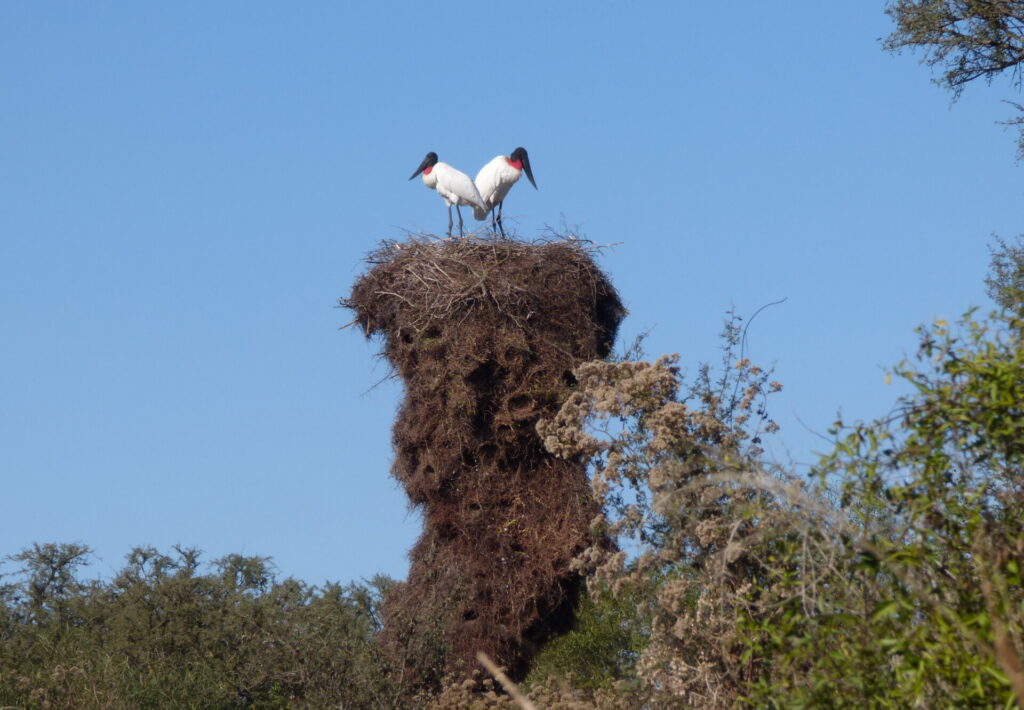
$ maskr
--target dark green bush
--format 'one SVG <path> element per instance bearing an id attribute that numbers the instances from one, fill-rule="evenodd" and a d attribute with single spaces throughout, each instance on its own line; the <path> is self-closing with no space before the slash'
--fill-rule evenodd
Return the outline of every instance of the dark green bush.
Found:
<path id="1" fill-rule="evenodd" d="M 383 577 L 362 585 L 312 587 L 292 579 L 277 581 L 266 558 L 230 555 L 201 570 L 198 550 L 178 549 L 166 555 L 149 548 L 133 549 L 123 570 L 110 582 L 82 582 L 78 575 L 90 552 L 82 545 L 39 544 L 10 559 L 22 567 L 3 589 L 0 632 L 0 706 L 74 708 L 259 708 L 396 707 L 397 688 L 390 683 L 375 646 L 381 596 L 392 583 Z"/>

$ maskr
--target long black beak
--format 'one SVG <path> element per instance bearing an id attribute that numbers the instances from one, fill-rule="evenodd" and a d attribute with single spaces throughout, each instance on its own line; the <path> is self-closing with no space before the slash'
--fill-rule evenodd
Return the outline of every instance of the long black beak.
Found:
<path id="1" fill-rule="evenodd" d="M 414 173 L 410 176 L 409 180 L 411 180 L 418 176 L 421 172 L 431 165 L 430 157 L 428 154 L 421 163 Z"/>
<path id="2" fill-rule="evenodd" d="M 532 185 L 537 189 L 537 186 L 534 179 L 529 161 L 528 155 L 524 153 L 522 157 L 523 169 Z"/>

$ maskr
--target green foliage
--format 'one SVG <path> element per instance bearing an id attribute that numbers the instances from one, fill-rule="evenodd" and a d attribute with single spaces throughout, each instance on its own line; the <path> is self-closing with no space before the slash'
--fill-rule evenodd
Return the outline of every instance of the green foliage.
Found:
<path id="1" fill-rule="evenodd" d="M 231 555 L 213 563 L 207 572 L 200 572 L 199 551 L 177 548 L 171 555 L 140 547 L 129 554 L 125 566 L 111 582 L 81 582 L 75 573 L 87 562 L 89 551 L 83 545 L 37 545 L 9 559 L 22 565 L 19 574 L 3 590 L 0 624 L 0 706 L 51 708 L 266 708 L 397 707 L 396 692 L 374 646 L 381 596 L 392 583 L 383 577 L 364 585 L 311 587 L 292 579 L 277 581 L 266 558 Z"/>
<path id="2" fill-rule="evenodd" d="M 636 663 L 636 678 L 654 707 L 704 706 L 810 707 L 843 703 L 861 707 L 986 707 L 1024 702 L 1024 600 L 1020 575 L 1024 560 L 1024 321 L 1011 313 L 981 321 L 968 314 L 955 332 L 944 321 L 922 330 L 919 357 L 894 371 L 914 388 L 888 418 L 851 427 L 836 425 L 837 445 L 807 481 L 762 461 L 757 441 L 768 420 L 763 397 L 777 388 L 763 371 L 733 356 L 739 338 L 727 327 L 725 375 L 712 378 L 704 368 L 689 386 L 669 359 L 651 363 L 592 363 L 577 371 L 580 388 L 554 421 L 541 425 L 550 446 L 564 455 L 587 455 L 594 469 L 594 488 L 606 511 L 603 527 L 638 543 L 638 558 L 625 566 L 622 554 L 591 549 L 584 558 L 602 585 L 614 590 L 657 573 L 660 579 L 638 603 L 650 610 L 650 634 Z"/>
<path id="3" fill-rule="evenodd" d="M 573 627 L 569 632 L 550 641 L 534 659 L 527 681 L 527 685 L 571 676 L 573 687 L 587 689 L 612 688 L 616 682 L 635 678 L 635 665 L 649 637 L 650 619 L 646 612 L 651 589 L 639 589 L 635 585 L 614 595 L 607 589 L 598 589 L 582 594 L 576 609 Z"/>
<path id="4" fill-rule="evenodd" d="M 1024 674 L 1021 670 L 1024 590 L 1018 573 L 1024 558 L 1024 532 L 1019 524 L 1024 513 L 1024 340 L 1024 321 L 1015 315 L 995 316 L 983 322 L 968 313 L 955 331 L 942 321 L 922 330 L 917 362 L 898 365 L 895 373 L 913 386 L 916 394 L 902 399 L 892 419 L 854 427 L 822 466 L 821 476 L 841 475 L 844 500 L 864 534 L 856 545 L 878 584 L 879 606 L 871 620 L 880 638 L 888 640 L 894 690 L 944 685 L 959 705 L 985 707 L 995 698 L 1024 700 Z"/>
<path id="5" fill-rule="evenodd" d="M 779 706 L 779 697 L 795 708 L 825 704 L 833 697 L 854 698 L 863 707 L 987 707 L 1024 701 L 1024 675 L 1021 671 L 1023 593 L 1019 571 L 1024 553 L 1024 536 L 1020 524 L 1024 503 L 1024 417 L 1024 352 L 1021 321 L 1011 316 L 979 321 L 969 314 L 955 333 L 944 321 L 922 330 L 917 362 L 898 365 L 895 373 L 913 386 L 914 394 L 901 399 L 890 418 L 838 430 L 846 433 L 817 471 L 821 492 L 834 491 L 840 507 L 829 516 L 835 533 L 832 546 L 813 529 L 800 530 L 801 548 L 791 547 L 778 557 L 782 567 L 801 570 L 800 588 L 770 590 L 782 613 L 775 618 L 738 618 L 750 647 L 768 659 L 767 670 L 744 693 L 750 704 Z"/>
<path id="6" fill-rule="evenodd" d="M 918 360 L 898 366 L 895 373 L 913 386 L 914 394 L 901 399 L 892 415 L 875 423 L 836 428 L 846 434 L 817 470 L 822 496 L 831 489 L 841 506 L 830 516 L 835 534 L 831 545 L 811 528 L 800 531 L 800 546 L 783 551 L 778 562 L 806 577 L 788 593 L 771 590 L 782 612 L 775 618 L 739 618 L 749 646 L 769 659 L 767 670 L 745 692 L 751 705 L 778 704 L 782 692 L 793 707 L 821 705 L 836 697 L 856 698 L 863 707 L 989 707 L 1023 700 L 1021 589 L 1019 571 L 1024 553 L 1024 536 L 1020 524 L 1024 510 L 1024 417 L 1024 351 L 1020 319 L 1010 316 L 982 322 L 968 314 L 955 332 L 943 321 L 922 330 Z"/>
<path id="7" fill-rule="evenodd" d="M 1024 235 L 1018 235 L 1011 244 L 996 235 L 995 244 L 991 247 L 990 274 L 985 279 L 987 294 L 1002 308 L 1020 312 L 1024 307 Z"/>
<path id="8" fill-rule="evenodd" d="M 892 52 L 905 48 L 922 49 L 925 53 L 924 61 L 931 66 L 942 66 L 942 73 L 938 83 L 951 90 L 956 98 L 967 84 L 978 79 L 989 81 L 1009 70 L 1017 89 L 1021 84 L 1021 66 L 1024 62 L 1024 3 L 1020 0 L 892 0 L 886 10 L 896 23 L 896 30 L 885 40 L 885 47 Z M 1008 125 L 1022 125 L 1018 146 L 1020 158 L 1024 159 L 1024 106 L 1013 104 L 1023 114 L 1008 121 Z"/>

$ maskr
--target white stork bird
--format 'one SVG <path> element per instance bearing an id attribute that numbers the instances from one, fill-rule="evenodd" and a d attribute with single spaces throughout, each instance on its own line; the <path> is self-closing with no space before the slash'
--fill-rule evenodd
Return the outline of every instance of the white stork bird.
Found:
<path id="1" fill-rule="evenodd" d="M 533 176 L 527 152 L 524 147 L 517 147 L 509 156 L 499 155 L 487 163 L 476 176 L 475 185 L 485 203 L 485 208 L 474 208 L 475 219 L 482 221 L 486 219 L 489 212 L 492 217 L 492 232 L 496 224 L 501 234 L 505 236 L 502 224 L 502 207 L 505 196 L 524 171 L 532 185 L 537 189 Z"/>
<path id="2" fill-rule="evenodd" d="M 439 161 L 436 153 L 430 151 L 410 178 L 411 180 L 422 173 L 422 181 L 428 188 L 435 189 L 441 196 L 448 207 L 448 234 L 450 238 L 453 224 L 451 208 L 454 204 L 459 218 L 460 236 L 463 236 L 463 220 L 458 205 L 472 205 L 475 210 L 484 209 L 484 202 L 470 177 L 449 165 Z"/>

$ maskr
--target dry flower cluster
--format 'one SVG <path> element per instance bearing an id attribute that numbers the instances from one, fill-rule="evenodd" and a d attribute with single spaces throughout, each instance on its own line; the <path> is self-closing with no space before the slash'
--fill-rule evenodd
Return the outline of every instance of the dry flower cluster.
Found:
<path id="1" fill-rule="evenodd" d="M 577 369 L 580 386 L 554 418 L 538 424 L 548 448 L 562 456 L 589 456 L 594 494 L 602 503 L 603 516 L 594 523 L 616 538 L 636 541 L 638 556 L 628 563 L 625 553 L 592 547 L 582 557 L 596 581 L 605 582 L 612 593 L 627 586 L 643 585 L 655 576 L 665 577 L 651 599 L 653 620 L 650 642 L 638 662 L 638 675 L 658 698 L 659 707 L 696 703 L 703 707 L 729 706 L 756 668 L 756 663 L 735 653 L 736 613 L 753 611 L 746 597 L 750 578 L 764 569 L 758 554 L 758 541 L 773 530 L 784 508 L 777 501 L 779 478 L 765 472 L 758 458 L 757 435 L 742 425 L 754 421 L 768 430 L 775 427 L 762 408 L 764 395 L 780 388 L 744 359 L 735 367 L 729 390 L 706 388 L 695 398 L 699 406 L 680 400 L 681 380 L 675 357 L 663 357 L 654 362 L 591 362 Z"/>

